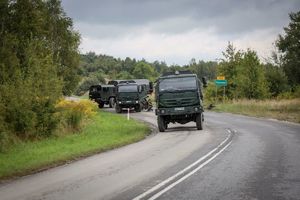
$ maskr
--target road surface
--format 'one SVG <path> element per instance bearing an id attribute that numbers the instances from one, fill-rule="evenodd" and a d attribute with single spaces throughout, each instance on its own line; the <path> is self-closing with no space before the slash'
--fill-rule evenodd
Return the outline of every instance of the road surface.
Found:
<path id="1" fill-rule="evenodd" d="M 204 131 L 197 131 L 194 123 L 172 125 L 163 133 L 157 133 L 156 118 L 153 112 L 143 112 L 141 113 L 131 113 L 131 117 L 145 121 L 153 126 L 155 133 L 144 140 L 121 148 L 96 155 L 62 166 L 32 175 L 27 176 L 0 185 L 0 199 L 81 199 L 204 199 L 247 199 L 251 200 L 262 199 L 266 200 L 281 199 L 300 199 L 300 125 L 272 120 L 252 118 L 239 115 L 205 112 Z"/>

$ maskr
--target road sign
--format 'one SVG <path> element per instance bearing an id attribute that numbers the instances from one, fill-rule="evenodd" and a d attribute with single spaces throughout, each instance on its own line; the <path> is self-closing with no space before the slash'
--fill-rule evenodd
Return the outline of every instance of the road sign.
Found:
<path id="1" fill-rule="evenodd" d="M 218 86 L 227 86 L 227 80 L 215 80 L 215 84 Z"/>
<path id="2" fill-rule="evenodd" d="M 225 80 L 225 76 L 224 76 L 220 75 L 222 76 L 217 76 L 217 80 Z"/>

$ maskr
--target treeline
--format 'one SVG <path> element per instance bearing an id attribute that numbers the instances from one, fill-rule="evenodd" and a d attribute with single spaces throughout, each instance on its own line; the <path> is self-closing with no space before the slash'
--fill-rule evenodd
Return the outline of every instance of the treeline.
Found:
<path id="1" fill-rule="evenodd" d="M 0 4 L 0 117 L 0 150 L 4 148 L 5 144 L 12 142 L 13 135 L 23 139 L 47 136 L 51 135 L 60 120 L 56 115 L 55 105 L 58 99 L 65 95 L 71 94 L 78 83 L 79 79 L 78 73 L 79 59 L 78 47 L 80 42 L 80 37 L 78 33 L 73 30 L 73 24 L 71 19 L 65 13 L 62 8 L 60 0 L 24 0 L 20 1 L 10 0 L 1 0 Z"/>
<path id="2" fill-rule="evenodd" d="M 81 55 L 80 69 L 79 73 L 82 78 L 82 81 L 79 85 L 76 91 L 76 95 L 80 95 L 84 93 L 88 90 L 90 85 L 97 84 L 101 83 L 102 84 L 106 83 L 108 79 L 134 79 L 145 78 L 154 81 L 163 73 L 168 71 L 185 70 L 190 70 L 199 75 L 199 77 L 204 76 L 212 80 L 216 76 L 217 62 L 211 62 L 213 61 L 206 62 L 201 60 L 197 62 L 195 59 L 191 59 L 190 63 L 184 66 L 174 65 L 169 66 L 164 62 L 156 61 L 152 62 L 148 62 L 144 59 L 140 60 L 132 59 L 128 57 L 125 59 L 115 58 L 111 56 L 103 55 L 97 55 L 93 52 L 89 52 L 89 53 Z"/>

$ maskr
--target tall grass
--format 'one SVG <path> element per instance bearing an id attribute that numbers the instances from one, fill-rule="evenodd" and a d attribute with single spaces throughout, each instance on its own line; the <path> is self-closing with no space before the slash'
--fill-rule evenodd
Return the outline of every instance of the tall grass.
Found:
<path id="1" fill-rule="evenodd" d="M 282 120 L 300 123 L 300 97 L 295 99 L 281 100 L 235 100 L 225 103 L 217 105 L 214 110 L 217 111 L 228 112 L 252 116 L 272 118 Z"/>

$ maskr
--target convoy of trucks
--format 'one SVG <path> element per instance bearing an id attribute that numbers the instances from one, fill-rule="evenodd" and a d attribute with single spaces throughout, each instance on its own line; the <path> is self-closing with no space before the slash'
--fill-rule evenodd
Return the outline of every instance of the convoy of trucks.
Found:
<path id="1" fill-rule="evenodd" d="M 168 123 L 178 123 L 183 124 L 194 121 L 198 130 L 202 130 L 203 128 L 204 115 L 203 102 L 203 87 L 206 87 L 207 83 L 205 77 L 200 81 L 196 74 L 189 71 L 178 71 L 174 72 L 169 72 L 165 73 L 158 78 L 156 82 L 155 89 L 156 108 L 155 113 L 157 116 L 158 131 L 163 132 L 168 128 Z M 105 105 L 109 105 L 110 108 L 114 107 L 117 113 L 121 113 L 123 109 L 131 109 L 140 112 L 143 110 L 152 111 L 152 103 L 148 97 L 153 93 L 153 83 L 146 79 L 134 79 L 132 80 L 115 80 L 109 81 L 107 85 L 91 85 L 89 92 L 89 98 L 98 103 L 100 109 Z"/>

